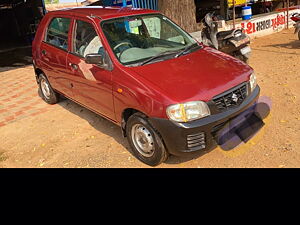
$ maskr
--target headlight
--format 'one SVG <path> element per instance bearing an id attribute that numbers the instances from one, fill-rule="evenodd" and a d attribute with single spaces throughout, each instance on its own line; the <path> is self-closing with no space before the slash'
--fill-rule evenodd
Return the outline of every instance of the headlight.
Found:
<path id="1" fill-rule="evenodd" d="M 252 73 L 251 77 L 250 75 L 250 82 L 251 92 L 254 90 L 257 85 L 257 81 L 255 73 Z"/>
<path id="2" fill-rule="evenodd" d="M 201 101 L 192 101 L 194 102 L 189 102 L 182 104 L 178 104 L 169 106 L 166 111 L 169 118 L 170 119 L 177 122 L 186 122 L 199 119 L 210 115 L 210 111 L 206 103 Z"/>

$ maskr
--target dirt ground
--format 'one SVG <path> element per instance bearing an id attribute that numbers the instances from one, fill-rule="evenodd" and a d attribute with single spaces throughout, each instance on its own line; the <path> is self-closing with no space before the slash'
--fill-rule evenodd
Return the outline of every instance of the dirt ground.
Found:
<path id="1" fill-rule="evenodd" d="M 270 36 L 253 39 L 251 46 L 253 50 L 250 65 L 255 69 L 261 89 L 261 96 L 270 99 L 272 103 L 271 112 L 265 120 L 265 125 L 254 138 L 245 144 L 239 146 L 227 152 L 219 147 L 212 150 L 203 152 L 197 158 L 180 158 L 171 156 L 169 160 L 157 167 L 165 168 L 174 167 L 178 168 L 189 167 L 203 168 L 212 167 L 273 167 L 277 168 L 300 167 L 300 42 L 290 29 Z M 125 138 L 123 139 L 119 127 L 74 103 L 68 100 L 64 100 L 60 103 L 49 107 L 45 110 L 12 121 L 0 127 L 0 167 L 103 167 L 108 168 L 148 167 L 136 159 L 128 150 L 129 146 Z M 0 73 L 0 93 L 9 92 L 9 88 L 1 81 L 6 77 L 19 75 L 34 82 L 34 76 L 32 66 L 11 70 Z M 0 102 L 0 110 L 7 106 L 5 102 Z M 36 93 L 36 88 L 31 92 Z"/>

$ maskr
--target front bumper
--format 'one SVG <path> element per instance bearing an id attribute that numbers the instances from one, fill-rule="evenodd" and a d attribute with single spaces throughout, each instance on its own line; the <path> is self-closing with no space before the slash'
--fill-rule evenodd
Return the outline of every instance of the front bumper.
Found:
<path id="1" fill-rule="evenodd" d="M 170 154 L 180 156 L 195 154 L 199 152 L 204 150 L 209 149 L 214 145 L 214 134 L 221 126 L 227 122 L 240 114 L 252 106 L 257 100 L 259 96 L 260 90 L 258 85 L 253 92 L 237 107 L 223 112 L 211 115 L 205 118 L 190 122 L 184 123 L 178 123 L 171 121 L 167 119 L 155 118 L 148 118 L 153 127 L 158 130 L 161 135 L 168 150 Z M 187 139 L 189 136 L 198 135 L 203 132 L 205 135 L 205 148 L 201 147 L 201 146 L 189 149 Z"/>

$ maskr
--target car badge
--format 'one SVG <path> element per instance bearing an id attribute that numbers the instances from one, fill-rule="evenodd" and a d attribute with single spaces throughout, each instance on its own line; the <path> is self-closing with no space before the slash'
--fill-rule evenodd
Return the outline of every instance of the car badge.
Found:
<path id="1" fill-rule="evenodd" d="M 236 104 L 238 101 L 238 96 L 235 94 L 233 94 L 231 98 L 232 98 L 232 99 Z"/>

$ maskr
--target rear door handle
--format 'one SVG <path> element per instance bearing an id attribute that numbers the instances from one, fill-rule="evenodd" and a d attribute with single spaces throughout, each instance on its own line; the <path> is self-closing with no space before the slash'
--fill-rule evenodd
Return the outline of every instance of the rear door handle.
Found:
<path id="1" fill-rule="evenodd" d="M 46 50 L 42 50 L 41 52 L 44 56 L 45 54 L 46 56 L 47 52 Z"/>

